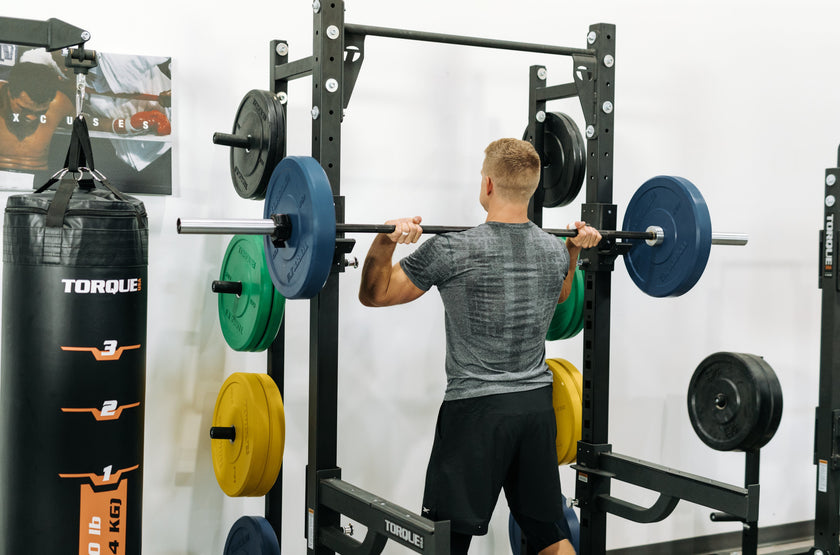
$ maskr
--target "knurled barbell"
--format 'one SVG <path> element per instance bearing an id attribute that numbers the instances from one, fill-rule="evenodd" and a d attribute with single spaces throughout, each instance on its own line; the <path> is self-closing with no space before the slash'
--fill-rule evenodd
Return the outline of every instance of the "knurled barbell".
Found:
<path id="1" fill-rule="evenodd" d="M 177 231 L 181 234 L 265 235 L 265 255 L 272 281 L 280 293 L 287 299 L 312 298 L 320 292 L 330 272 L 335 254 L 336 235 L 348 233 L 391 233 L 395 226 L 336 223 L 332 191 L 326 174 L 314 157 L 285 157 L 274 170 L 267 189 L 263 219 L 178 219 Z M 600 230 L 603 238 L 631 243 L 625 253 L 625 264 L 632 279 L 643 292 L 656 297 L 677 296 L 685 293 L 696 283 L 705 268 L 711 245 L 746 245 L 747 235 L 736 233 L 712 233 L 708 208 L 698 189 L 683 177 L 659 176 L 649 180 L 637 190 L 627 207 L 622 230 Z M 437 234 L 461 232 L 471 228 L 456 226 L 422 226 L 424 233 Z M 543 229 L 548 233 L 561 237 L 574 237 L 578 231 L 573 229 Z"/>

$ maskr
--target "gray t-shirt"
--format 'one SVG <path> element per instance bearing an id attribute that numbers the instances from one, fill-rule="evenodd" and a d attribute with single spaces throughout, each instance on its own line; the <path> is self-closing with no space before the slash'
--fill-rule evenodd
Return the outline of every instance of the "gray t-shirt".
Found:
<path id="1" fill-rule="evenodd" d="M 552 375 L 545 362 L 545 337 L 569 267 L 569 255 L 563 241 L 546 233 L 531 222 L 513 224 L 488 222 L 466 231 L 436 236 L 421 244 L 412 254 L 400 261 L 402 269 L 416 286 L 425 291 L 436 285 L 444 302 L 445 314 L 447 386 L 444 401 L 535 389 L 552 383 Z"/>

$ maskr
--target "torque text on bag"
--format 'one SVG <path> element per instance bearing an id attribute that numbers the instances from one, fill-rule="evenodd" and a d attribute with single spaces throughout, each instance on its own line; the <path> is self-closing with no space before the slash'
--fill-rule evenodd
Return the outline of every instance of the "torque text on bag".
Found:
<path id="1" fill-rule="evenodd" d="M 137 292 L 142 291 L 142 279 L 138 278 L 131 278 L 129 279 L 101 280 L 69 279 L 62 279 L 65 293 L 88 294 L 111 294 Z"/>

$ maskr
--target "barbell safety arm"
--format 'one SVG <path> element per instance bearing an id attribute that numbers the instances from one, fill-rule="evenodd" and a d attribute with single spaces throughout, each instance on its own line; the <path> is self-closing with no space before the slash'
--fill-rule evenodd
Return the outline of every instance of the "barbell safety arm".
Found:
<path id="1" fill-rule="evenodd" d="M 269 235 L 281 241 L 289 238 L 291 234 L 291 225 L 284 216 L 279 215 L 274 219 L 177 219 L 177 230 L 178 234 L 211 234 L 226 235 L 230 234 L 249 235 Z M 660 227 L 652 226 L 645 231 L 602 230 L 601 235 L 605 238 L 645 240 L 651 247 L 660 244 L 665 237 Z M 392 225 L 354 224 L 336 223 L 336 233 L 392 233 L 396 227 Z M 742 246 L 748 243 L 748 235 L 738 233 L 712 233 L 712 244 Z M 468 226 L 421 226 L 424 234 L 435 234 L 454 233 L 472 229 Z M 553 229 L 543 228 L 546 233 L 561 237 L 576 237 L 577 229 Z"/>

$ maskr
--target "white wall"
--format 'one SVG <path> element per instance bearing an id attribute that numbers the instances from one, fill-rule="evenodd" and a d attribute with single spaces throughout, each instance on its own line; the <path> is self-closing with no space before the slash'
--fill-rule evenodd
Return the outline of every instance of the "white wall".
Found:
<path id="1" fill-rule="evenodd" d="M 693 433 L 685 412 L 685 391 L 694 368 L 707 355 L 724 349 L 761 354 L 777 370 L 786 398 L 779 432 L 762 453 L 761 525 L 773 525 L 813 518 L 815 472 L 812 463 L 813 414 L 817 392 L 820 311 L 817 284 L 817 236 L 822 224 L 823 169 L 835 165 L 840 133 L 839 74 L 837 70 L 839 4 L 829 0 L 776 1 L 668 0 L 570 2 L 478 0 L 409 2 L 348 0 L 347 22 L 582 47 L 590 24 L 604 21 L 617 24 L 614 198 L 621 217 L 632 192 L 649 177 L 663 173 L 686 176 L 704 192 L 716 230 L 747 232 L 751 238 L 747 248 L 715 247 L 701 282 L 683 298 L 660 300 L 647 297 L 632 285 L 619 260 L 613 279 L 612 317 L 611 438 L 615 451 L 736 485 L 743 479 L 743 454 L 711 452 Z M 148 371 L 143 552 L 155 555 L 220 554 L 228 529 L 241 514 L 261 514 L 262 499 L 227 499 L 215 484 L 206 435 L 219 385 L 233 371 L 263 371 L 265 355 L 233 353 L 222 340 L 209 283 L 215 278 L 228 238 L 175 235 L 177 217 L 261 217 L 262 205 L 238 198 L 230 184 L 227 150 L 210 143 L 213 131 L 228 131 L 240 99 L 251 88 L 268 88 L 268 42 L 276 37 L 289 40 L 292 60 L 311 54 L 312 19 L 309 0 L 206 4 L 147 1 L 128 11 L 101 0 L 83 5 L 46 0 L 4 5 L 3 16 L 33 19 L 56 17 L 88 29 L 94 35 L 88 46 L 105 52 L 172 55 L 175 147 L 172 197 L 143 197 L 150 216 Z M 528 66 L 546 64 L 551 85 L 571 81 L 571 64 L 566 58 L 394 41 L 369 37 L 366 59 L 343 126 L 343 184 L 348 221 L 378 223 L 394 216 L 421 214 L 429 224 L 474 225 L 483 219 L 476 200 L 482 149 L 492 138 L 521 135 L 526 125 Z M 355 298 L 360 272 L 351 270 L 341 278 L 339 463 L 345 480 L 417 511 L 435 417 L 444 386 L 442 310 L 435 292 L 408 306 L 377 310 L 363 308 Z M 308 302 L 287 303 L 286 450 L 284 469 L 284 553 L 304 553 L 304 470 L 307 444 Z M 711 524 L 706 509 L 684 503 L 663 524 L 639 525 L 609 517 L 608 547 L 620 547 L 740 529 L 737 524 Z M 310 154 L 310 80 L 290 84 L 288 154 Z M 475 542 L 474 554 L 507 553 L 507 510 L 499 506 L 489 535 Z M 582 348 L 579 339 L 547 345 L 548 355 L 565 357 L 580 367 Z M 578 204 L 545 212 L 545 226 L 562 227 L 580 213 Z M 612 491 L 644 505 L 655 496 L 615 483 Z M 567 100 L 549 108 L 570 113 L 582 126 L 581 107 Z M 357 236 L 356 257 L 363 258 L 371 237 Z M 573 491 L 573 473 L 562 468 L 565 491 Z M 403 552 L 391 544 L 385 553 Z"/>

